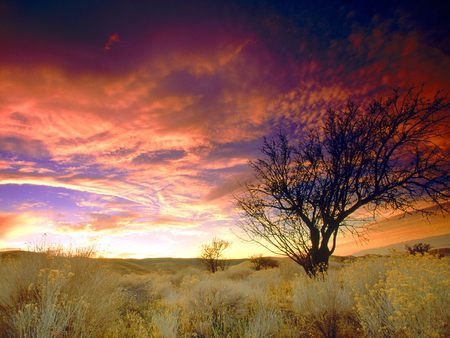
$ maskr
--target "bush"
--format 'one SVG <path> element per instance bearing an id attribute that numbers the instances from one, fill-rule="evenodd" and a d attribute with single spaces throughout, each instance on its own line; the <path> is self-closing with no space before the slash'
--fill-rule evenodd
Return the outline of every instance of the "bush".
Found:
<path id="1" fill-rule="evenodd" d="M 411 246 L 407 245 L 405 247 L 407 251 L 411 254 L 420 254 L 422 255 L 426 253 L 431 249 L 431 245 L 427 243 L 424 243 L 420 242 Z"/>
<path id="2" fill-rule="evenodd" d="M 117 278 L 103 269 L 99 261 L 82 257 L 63 257 L 40 253 L 33 253 L 26 256 L 13 259 L 2 260 L 0 267 L 0 337 L 29 337 L 98 336 L 105 335 L 119 317 L 119 309 L 122 303 L 121 293 L 118 287 Z"/>
<path id="3" fill-rule="evenodd" d="M 245 299 L 245 294 L 240 288 L 236 287 L 236 283 L 229 281 L 224 281 L 207 278 L 198 282 L 193 286 L 189 286 L 190 290 L 185 290 L 185 298 L 183 303 L 184 313 L 188 322 L 188 327 L 191 334 L 209 337 L 219 337 L 236 336 L 237 325 L 241 319 L 245 318 L 247 309 L 244 303 Z"/>
<path id="4" fill-rule="evenodd" d="M 279 263 L 274 259 L 270 257 L 265 257 L 261 255 L 255 255 L 250 257 L 250 261 L 253 265 L 254 269 L 257 271 L 264 269 L 275 268 L 279 266 Z"/>
<path id="5" fill-rule="evenodd" d="M 352 316 L 353 298 L 349 288 L 343 280 L 344 276 L 340 273 L 336 271 L 330 271 L 313 279 L 305 276 L 299 277 L 297 281 L 294 285 L 293 304 L 294 310 L 307 320 L 305 321 L 313 327 L 309 330 L 319 332 L 325 337 L 330 337 L 342 336 L 341 332 L 345 329 L 344 323 L 352 320 Z"/>
<path id="6" fill-rule="evenodd" d="M 449 307 L 450 297 L 448 290 L 450 279 L 450 272 L 447 259 L 439 259 L 429 255 L 406 256 L 392 257 L 384 259 L 384 272 L 375 283 L 366 283 L 365 288 L 359 287 L 355 289 L 355 297 L 357 315 L 365 333 L 370 337 L 443 337 L 448 336 L 450 313 Z M 375 275 L 371 270 L 370 260 L 366 262 L 366 267 L 355 266 L 351 269 L 355 273 L 351 278 L 365 280 L 364 275 Z M 359 282 L 355 284 L 363 284 Z"/>
<path id="7" fill-rule="evenodd" d="M 309 278 L 296 264 L 283 262 L 278 270 L 268 269 L 257 272 L 251 269 L 248 262 L 214 274 L 196 269 L 181 269 L 175 273 L 160 271 L 142 275 L 113 275 L 105 269 L 105 261 L 82 257 L 55 256 L 53 252 L 7 255 L 0 254 L 0 337 L 177 337 L 362 337 L 447 337 L 450 329 L 450 297 L 448 290 L 450 280 L 449 257 L 439 259 L 431 255 L 401 255 L 377 257 L 360 257 L 345 266 L 338 266 L 315 278 Z"/>

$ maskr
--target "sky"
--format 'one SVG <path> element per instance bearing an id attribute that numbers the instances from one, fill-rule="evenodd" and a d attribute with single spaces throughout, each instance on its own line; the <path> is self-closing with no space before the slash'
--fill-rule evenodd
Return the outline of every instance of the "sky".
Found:
<path id="1" fill-rule="evenodd" d="M 331 106 L 337 107 L 350 99 L 363 102 L 389 92 L 395 87 L 423 86 L 426 93 L 449 89 L 450 75 L 449 9 L 445 2 L 421 1 L 111 1 L 15 1 L 0 2 L 0 249 L 26 248 L 43 240 L 68 246 L 93 246 L 103 255 L 109 257 L 196 257 L 202 244 L 216 237 L 232 241 L 229 257 L 245 257 L 265 250 L 241 240 L 232 196 L 252 174 L 247 162 L 257 157 L 264 136 L 271 137 L 282 129 L 301 137 L 303 128 L 318 126 L 324 112 Z M 340 255 L 360 250 L 345 237 Z M 421 233 L 419 228 L 393 236 L 403 242 L 410 233 Z"/>

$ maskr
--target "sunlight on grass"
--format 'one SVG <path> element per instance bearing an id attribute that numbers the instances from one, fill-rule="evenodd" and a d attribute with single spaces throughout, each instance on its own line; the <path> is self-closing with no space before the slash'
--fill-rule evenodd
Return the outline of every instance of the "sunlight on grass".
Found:
<path id="1" fill-rule="evenodd" d="M 144 274 L 118 274 L 104 260 L 94 259 L 87 251 L 68 254 L 58 251 L 46 251 L 38 253 L 1 254 L 0 259 L 0 337 L 299 337 L 445 337 L 449 329 L 450 316 L 449 303 L 450 271 L 448 258 L 437 258 L 430 255 L 418 256 L 398 254 L 387 257 L 363 258 L 338 263 L 327 274 L 312 280 L 288 262 L 282 261 L 279 268 L 257 271 L 246 261 L 214 274 L 208 273 L 194 266 L 187 266 L 177 271 L 170 270 Z"/>

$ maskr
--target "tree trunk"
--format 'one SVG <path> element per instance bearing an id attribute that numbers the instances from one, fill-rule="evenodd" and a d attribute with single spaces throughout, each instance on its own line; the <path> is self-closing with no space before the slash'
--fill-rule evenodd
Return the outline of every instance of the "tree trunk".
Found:
<path id="1" fill-rule="evenodd" d="M 319 273 L 327 272 L 329 263 L 329 257 L 332 255 L 327 247 L 322 247 L 316 250 L 312 249 L 309 255 L 302 266 L 309 277 L 315 277 Z"/>

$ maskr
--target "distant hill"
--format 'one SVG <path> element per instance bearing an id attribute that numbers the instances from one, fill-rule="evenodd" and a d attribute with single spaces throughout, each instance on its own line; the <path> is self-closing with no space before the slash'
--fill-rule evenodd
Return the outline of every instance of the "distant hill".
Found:
<path id="1" fill-rule="evenodd" d="M 114 271 L 124 274 L 134 273 L 139 274 L 143 274 L 155 272 L 165 272 L 174 273 L 183 269 L 204 269 L 203 263 L 197 258 L 156 258 L 134 259 L 104 258 L 99 259 L 106 264 L 104 265 Z M 230 267 L 231 266 L 237 265 L 247 260 L 245 259 L 232 259 L 227 261 Z"/>
<path id="2" fill-rule="evenodd" d="M 137 274 L 141 275 L 145 274 L 158 272 L 173 273 L 185 269 L 204 269 L 203 263 L 197 258 L 156 258 L 134 259 L 108 258 L 92 258 L 101 261 L 103 266 L 112 271 L 122 274 Z M 12 251 L 6 251 L 0 252 L 0 259 L 17 259 L 29 257 L 35 255 L 44 255 L 44 253 L 40 253 L 25 251 L 16 250 Z M 236 266 L 248 260 L 246 259 L 231 259 L 226 261 L 229 267 Z"/>
<path id="3" fill-rule="evenodd" d="M 450 234 L 445 234 L 447 235 L 434 236 L 411 240 L 401 242 L 381 247 L 362 250 L 354 254 L 354 256 L 359 256 L 371 254 L 384 254 L 382 255 L 389 254 L 393 250 L 401 251 L 405 251 L 405 245 L 411 245 L 420 242 L 426 243 L 430 244 L 433 250 L 441 249 L 450 248 Z"/>
<path id="4" fill-rule="evenodd" d="M 433 251 L 443 255 L 448 255 L 450 251 L 450 235 L 449 218 L 440 214 L 431 215 L 427 221 L 418 212 L 411 215 L 397 216 L 383 220 L 371 226 L 369 233 L 370 240 L 368 244 L 370 248 L 360 250 L 354 253 L 355 244 L 353 240 L 341 244 L 337 247 L 343 249 L 330 259 L 330 268 L 338 268 L 347 262 L 354 260 L 356 256 L 387 254 L 392 250 L 405 251 L 405 245 L 410 245 L 420 242 L 430 243 Z M 186 269 L 192 269 L 205 270 L 202 262 L 197 258 L 148 258 L 142 259 L 122 258 L 98 258 L 107 269 L 122 274 L 137 274 L 141 275 L 160 272 L 173 273 Z M 8 251 L 0 251 L 0 259 L 7 258 L 12 259 L 30 257 L 30 255 L 40 255 L 40 253 L 22 251 L 13 249 Z M 289 270 L 302 271 L 296 263 L 285 257 L 276 257 L 276 259 Z M 251 267 L 247 258 L 228 260 L 228 265 L 233 268 Z M 346 245 L 350 249 L 345 249 Z"/>
<path id="5" fill-rule="evenodd" d="M 431 249 L 430 252 L 431 254 L 442 257 L 446 256 L 450 256 L 450 248 L 439 248 L 435 249 Z"/>
<path id="6" fill-rule="evenodd" d="M 350 236 L 338 238 L 338 246 L 335 254 L 346 256 L 350 254 L 355 255 L 362 255 L 370 253 L 380 254 L 381 253 L 386 254 L 391 249 L 395 249 L 404 250 L 404 245 L 420 242 L 429 242 L 435 248 L 450 247 L 450 219 L 448 214 L 442 213 L 435 207 L 424 209 L 430 213 L 426 218 L 421 212 L 414 212 L 410 214 L 397 215 L 389 218 L 381 218 L 377 221 L 370 224 L 365 225 L 367 230 L 361 240 L 355 241 L 355 238 Z M 446 206 L 450 209 L 450 204 Z"/>

